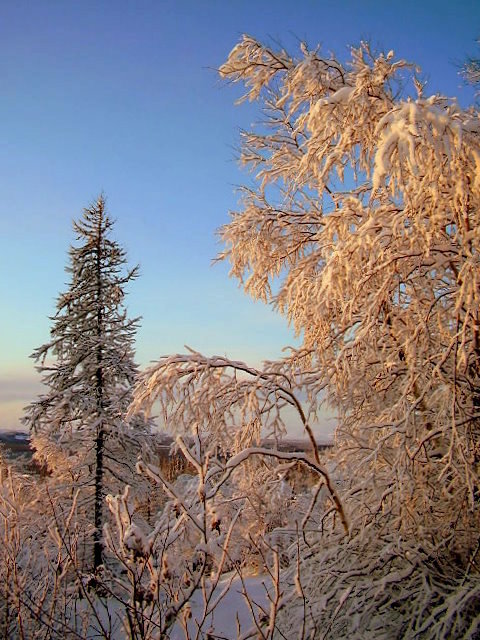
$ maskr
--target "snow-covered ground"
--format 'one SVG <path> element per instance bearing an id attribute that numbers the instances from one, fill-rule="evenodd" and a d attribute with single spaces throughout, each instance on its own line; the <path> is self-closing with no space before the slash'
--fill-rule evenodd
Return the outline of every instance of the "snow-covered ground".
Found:
<path id="1" fill-rule="evenodd" d="M 216 638 L 224 640 L 234 640 L 245 634 L 254 626 L 253 614 L 258 621 L 263 609 L 268 613 L 269 605 L 267 591 L 269 580 L 266 576 L 251 576 L 243 579 L 243 584 L 238 576 L 230 574 L 223 577 L 206 605 L 202 591 L 198 590 L 190 602 L 191 617 L 187 618 L 188 638 L 206 638 L 207 633 Z M 100 601 L 95 602 L 96 616 L 91 614 L 85 630 L 85 612 L 91 610 L 87 602 L 84 600 L 79 603 L 77 621 L 76 630 L 88 640 L 110 637 L 115 640 L 128 640 L 122 625 L 123 612 L 116 601 Z M 185 640 L 186 634 L 181 621 L 177 621 L 170 634 L 171 640 Z"/>
<path id="2" fill-rule="evenodd" d="M 268 611 L 267 587 L 270 581 L 264 576 L 253 576 L 244 578 L 242 582 L 237 576 L 226 576 L 220 582 L 211 599 L 211 603 L 216 603 L 214 609 L 201 624 L 205 607 L 203 595 L 198 590 L 190 603 L 192 616 L 188 623 L 188 630 L 194 639 L 198 630 L 208 632 L 216 638 L 234 640 L 254 626 L 253 613 L 257 621 L 263 609 Z M 185 633 L 178 621 L 171 635 L 172 640 L 184 640 Z M 248 593 L 248 601 L 244 595 Z"/>

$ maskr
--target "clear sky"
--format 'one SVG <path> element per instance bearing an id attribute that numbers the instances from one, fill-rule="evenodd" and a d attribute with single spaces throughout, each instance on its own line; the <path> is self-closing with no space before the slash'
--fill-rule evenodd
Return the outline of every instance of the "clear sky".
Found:
<path id="1" fill-rule="evenodd" d="M 30 0 L 0 1 L 0 375 L 0 428 L 16 428 L 22 407 L 34 398 L 40 387 L 29 353 L 48 340 L 50 323 L 58 293 L 65 290 L 67 250 L 73 239 L 71 222 L 103 190 L 107 196 L 109 212 L 117 220 L 115 238 L 127 249 L 131 264 L 141 263 L 141 277 L 131 286 L 128 300 L 129 314 L 144 316 L 137 340 L 137 359 L 142 366 L 164 354 L 182 351 L 184 343 L 208 354 L 223 354 L 255 364 L 280 356 L 282 347 L 293 342 L 292 332 L 283 319 L 260 303 L 252 303 L 227 276 L 227 265 L 210 265 L 218 250 L 214 230 L 228 220 L 228 211 L 236 208 L 235 186 L 245 180 L 234 159 L 239 130 L 257 119 L 252 105 L 233 106 L 240 89 L 221 85 L 215 72 L 243 33 L 293 49 L 304 39 L 311 47 L 319 43 L 345 59 L 348 45 L 369 38 L 374 45 L 421 65 L 430 91 L 458 96 L 462 105 L 472 101 L 472 90 L 464 86 L 457 70 L 465 56 L 476 52 L 475 40 L 480 34 L 480 0 L 383 0 L 155 0 Z"/>

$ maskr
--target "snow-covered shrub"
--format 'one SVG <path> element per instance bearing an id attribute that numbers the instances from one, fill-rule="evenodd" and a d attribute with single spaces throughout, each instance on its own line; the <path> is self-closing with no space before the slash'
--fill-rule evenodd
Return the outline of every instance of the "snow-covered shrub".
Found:
<path id="1" fill-rule="evenodd" d="M 172 483 L 158 467 L 148 462 L 140 463 L 138 469 L 163 489 L 168 499 L 153 528 L 145 527 L 133 513 L 128 491 L 121 496 L 109 497 L 109 506 L 117 524 L 105 529 L 107 547 L 119 563 L 111 578 L 119 599 L 125 604 L 125 628 L 130 635 L 151 638 L 157 633 L 168 634 L 185 615 L 190 602 L 201 593 L 203 603 L 193 622 L 205 633 L 211 616 L 219 602 L 218 594 L 228 591 L 229 583 L 224 576 L 238 577 L 243 584 L 246 575 L 260 571 L 271 584 L 273 596 L 257 622 L 251 621 L 269 638 L 274 631 L 281 595 L 279 574 L 282 552 L 287 557 L 285 541 L 297 540 L 303 520 L 312 520 L 316 505 L 327 501 L 344 528 L 347 524 L 335 487 L 321 462 L 314 442 L 314 454 L 290 453 L 261 447 L 261 433 L 267 430 L 276 437 L 283 432 L 283 407 L 293 406 L 310 434 L 304 413 L 285 375 L 278 376 L 275 370 L 263 373 L 223 358 L 206 358 L 194 352 L 188 355 L 165 358 L 142 376 L 131 411 L 148 412 L 154 402 L 161 401 L 165 425 L 175 437 L 175 450 L 183 456 L 194 473 L 181 475 Z M 284 477 L 294 465 L 301 465 L 316 478 L 314 493 L 301 501 Z M 249 602 L 252 613 L 258 610 L 253 602 Z M 325 495 L 318 499 L 324 484 Z M 270 395 L 276 397 L 276 402 L 269 402 Z"/>
<path id="2" fill-rule="evenodd" d="M 357 532 L 349 539 L 323 539 L 301 549 L 301 560 L 297 567 L 293 562 L 284 577 L 285 605 L 279 615 L 278 623 L 286 637 L 298 637 L 299 623 L 304 631 L 300 637 L 322 637 L 363 639 L 369 637 L 387 640 L 391 638 L 478 638 L 480 631 L 480 578 L 477 571 L 467 571 L 455 554 L 448 551 L 448 540 L 443 547 L 428 547 L 423 540 L 406 540 L 399 536 L 394 527 L 369 523 L 365 528 Z"/>
<path id="3" fill-rule="evenodd" d="M 105 526 L 105 538 L 108 550 L 117 561 L 112 567 L 107 582 L 124 608 L 124 625 L 126 636 L 145 639 L 167 637 L 177 622 L 187 618 L 191 600 L 195 593 L 203 593 L 203 609 L 197 622 L 202 628 L 215 605 L 218 594 L 214 595 L 227 563 L 231 561 L 230 553 L 236 551 L 231 539 L 236 518 L 230 523 L 221 521 L 214 505 L 215 495 L 209 494 L 207 461 L 191 451 L 182 443 L 191 463 L 198 466 L 198 476 L 180 475 L 174 484 L 163 477 L 159 468 L 143 463 L 139 465 L 139 470 L 164 487 L 169 499 L 158 515 L 154 528 L 141 527 L 133 515 L 127 487 L 123 495 L 108 497 L 108 505 L 115 519 L 115 526 Z"/>
<path id="4" fill-rule="evenodd" d="M 66 491 L 73 488 L 49 482 L 34 475 L 20 473 L 12 466 L 2 465 L 0 477 L 0 637 L 26 640 L 46 637 L 60 640 L 93 637 L 108 640 L 117 640 L 120 618 L 115 612 L 117 603 L 107 599 L 110 589 L 101 584 L 101 576 L 84 570 L 85 541 L 91 537 L 91 532 L 84 532 L 85 518 L 78 511 L 78 489 L 71 494 Z"/>
<path id="5" fill-rule="evenodd" d="M 183 356 L 179 355 L 164 358 L 143 374 L 135 392 L 135 401 L 130 411 L 149 411 L 156 400 L 162 406 L 164 423 L 180 444 L 180 450 L 196 472 L 199 485 L 195 490 L 199 494 L 206 491 L 218 516 L 227 522 L 236 521 L 236 526 L 232 534 L 237 552 L 236 562 L 241 558 L 248 564 L 249 555 L 258 556 L 257 542 L 274 529 L 288 524 L 291 513 L 289 507 L 293 497 L 290 489 L 284 478 L 286 470 L 280 467 L 300 461 L 319 481 L 327 483 L 327 492 L 345 528 L 346 520 L 335 490 L 320 462 L 316 444 L 312 436 L 313 460 L 304 455 L 282 453 L 276 449 L 269 450 L 260 448 L 262 436 L 271 436 L 276 442 L 285 433 L 284 412 L 285 407 L 293 407 L 308 434 L 312 434 L 301 405 L 293 391 L 295 381 L 273 367 L 262 372 L 248 366 L 244 363 L 220 357 L 207 358 L 195 352 Z"/>
<path id="6" fill-rule="evenodd" d="M 67 514 L 60 511 L 57 496 L 48 492 L 45 486 L 38 485 L 34 477 L 18 473 L 11 467 L 4 467 L 0 479 L 0 582 L 1 586 L 0 601 L 0 632 L 3 637 L 22 638 L 34 638 L 42 631 L 51 633 L 51 637 L 69 637 L 70 627 L 70 609 L 76 596 L 74 567 L 77 560 L 76 555 L 78 539 L 78 530 L 74 521 L 75 504 Z"/>

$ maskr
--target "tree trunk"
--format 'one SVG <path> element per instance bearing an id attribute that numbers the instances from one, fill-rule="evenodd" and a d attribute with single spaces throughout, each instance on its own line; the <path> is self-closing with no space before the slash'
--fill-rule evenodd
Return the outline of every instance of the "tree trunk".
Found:
<path id="1" fill-rule="evenodd" d="M 102 537 L 103 521 L 103 489 L 104 467 L 103 462 L 105 434 L 103 418 L 103 397 L 104 393 L 102 341 L 103 333 L 102 294 L 101 261 L 102 222 L 104 217 L 100 214 L 98 224 L 97 247 L 97 332 L 98 347 L 97 351 L 96 389 L 97 401 L 97 410 L 100 420 L 97 430 L 97 435 L 95 443 L 95 488 L 94 511 L 94 571 L 96 572 L 103 561 L 103 541 Z"/>
<path id="2" fill-rule="evenodd" d="M 103 561 L 103 542 L 102 537 L 103 515 L 103 479 L 104 469 L 103 464 L 104 442 L 105 433 L 103 429 L 103 425 L 101 425 L 96 439 L 96 463 L 95 486 L 94 521 L 95 530 L 94 531 L 94 571 L 96 572 Z"/>

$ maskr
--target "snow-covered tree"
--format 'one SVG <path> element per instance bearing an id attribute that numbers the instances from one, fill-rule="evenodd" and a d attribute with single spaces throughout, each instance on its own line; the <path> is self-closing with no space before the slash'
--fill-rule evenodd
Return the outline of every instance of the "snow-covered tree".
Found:
<path id="1" fill-rule="evenodd" d="M 478 99 L 480 90 L 479 88 L 480 84 L 480 60 L 478 56 L 472 57 L 468 57 L 462 68 L 461 72 L 466 82 L 471 85 L 475 87 L 476 91 L 476 96 Z M 477 45 L 480 45 L 480 39 L 477 40 Z"/>
<path id="2" fill-rule="evenodd" d="M 332 597 L 333 608 L 317 609 L 317 618 L 345 612 L 321 624 L 338 624 L 337 633 L 352 636 L 376 628 L 390 605 L 391 627 L 385 632 L 389 638 L 416 634 L 477 634 L 480 620 L 473 615 L 478 594 L 478 550 L 480 470 L 480 122 L 475 109 L 462 110 L 455 100 L 438 95 L 427 97 L 410 64 L 396 60 L 393 53 L 374 55 L 367 44 L 352 49 L 348 64 L 302 45 L 299 59 L 244 36 L 219 71 L 224 78 L 246 85 L 245 97 L 261 103 L 265 120 L 256 130 L 242 133 L 242 163 L 255 174 L 255 185 L 243 189 L 242 208 L 220 232 L 235 276 L 251 296 L 272 303 L 292 323 L 303 344 L 282 364 L 285 372 L 297 370 L 314 410 L 322 390 L 339 415 L 337 446 L 347 510 L 351 515 L 349 543 L 333 548 L 329 577 L 322 586 L 317 572 L 309 597 Z M 352 604 L 362 588 L 359 571 L 374 586 L 369 592 L 362 617 Z M 345 562 L 358 578 L 337 579 L 338 550 L 345 550 Z M 475 584 L 466 598 L 464 588 L 469 575 Z M 429 574 L 436 587 L 418 587 Z"/>
<path id="3" fill-rule="evenodd" d="M 125 286 L 137 276 L 138 267 L 126 271 L 126 253 L 110 236 L 113 223 L 106 212 L 104 196 L 100 196 L 95 204 L 85 210 L 82 218 L 73 224 L 78 243 L 70 248 L 70 263 L 66 270 L 72 276 L 68 290 L 59 296 L 56 314 L 52 319 L 51 340 L 33 353 L 47 391 L 27 408 L 25 423 L 29 425 L 37 457 L 44 460 L 53 474 L 66 476 L 76 487 L 81 487 L 82 506 L 90 514 L 93 531 L 93 565 L 95 569 L 102 563 L 102 530 L 104 523 L 104 499 L 107 493 L 119 490 L 125 483 L 134 484 L 136 458 L 140 448 L 140 440 L 149 427 L 141 415 L 126 423 L 125 416 L 138 370 L 134 362 L 134 340 L 139 318 L 129 320 L 124 306 Z"/>
<path id="4" fill-rule="evenodd" d="M 280 438 L 284 429 L 283 406 L 293 405 L 313 444 L 313 456 L 296 459 L 320 477 L 293 547 L 278 620 L 268 623 L 286 637 L 411 638 L 478 637 L 480 492 L 480 120 L 475 109 L 462 110 L 455 100 L 440 95 L 426 96 L 412 66 L 395 58 L 393 53 L 375 55 L 366 43 L 352 49 L 347 63 L 302 45 L 298 59 L 244 36 L 219 71 L 224 79 L 245 84 L 245 98 L 260 103 L 263 120 L 254 130 L 242 132 L 241 163 L 254 174 L 252 185 L 244 187 L 241 208 L 219 232 L 226 247 L 220 258 L 230 261 L 231 271 L 249 295 L 273 305 L 293 326 L 302 343 L 286 357 L 257 371 L 243 363 L 193 353 L 162 358 L 145 376 L 136 393 L 136 407 L 148 407 L 157 398 L 164 407 L 166 425 L 174 432 L 187 432 L 203 446 L 221 448 L 222 454 L 212 464 L 222 472 L 257 455 L 268 455 L 247 436 L 254 426 Z M 315 448 L 312 421 L 321 403 L 328 403 L 339 415 L 335 449 L 327 468 Z M 324 508 L 317 530 L 304 530 L 314 509 Z M 326 485 L 323 503 L 317 503 L 321 482 Z M 235 442 L 248 447 L 232 457 Z"/>

